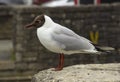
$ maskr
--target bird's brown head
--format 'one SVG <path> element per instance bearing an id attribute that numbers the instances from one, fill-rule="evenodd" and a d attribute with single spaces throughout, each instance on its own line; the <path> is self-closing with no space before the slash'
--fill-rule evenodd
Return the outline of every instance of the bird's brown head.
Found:
<path id="1" fill-rule="evenodd" d="M 45 21 L 44 14 L 37 16 L 33 21 L 33 22 L 25 26 L 27 28 L 37 28 L 41 27 L 44 23 Z"/>

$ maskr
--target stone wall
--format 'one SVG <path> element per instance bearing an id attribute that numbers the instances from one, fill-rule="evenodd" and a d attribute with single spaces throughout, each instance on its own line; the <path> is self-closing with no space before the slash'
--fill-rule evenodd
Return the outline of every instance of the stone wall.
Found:
<path id="1" fill-rule="evenodd" d="M 64 7 L 48 8 L 44 8 L 36 6 L 28 7 L 21 6 L 14 8 L 14 22 L 16 26 L 15 30 L 15 34 L 14 39 L 15 37 L 14 43 L 15 45 L 14 46 L 16 58 L 16 66 L 18 69 L 31 70 L 35 70 L 35 71 L 44 69 L 48 68 L 53 67 L 58 64 L 58 55 L 55 53 L 50 52 L 43 47 L 38 40 L 36 34 L 36 29 L 25 29 L 24 26 L 29 23 L 38 15 L 43 13 L 49 15 L 54 21 L 71 29 L 77 33 L 78 34 L 87 38 L 91 40 L 95 43 L 99 43 L 101 45 L 114 47 L 118 49 L 120 46 L 119 41 L 120 43 L 120 37 L 119 39 L 120 31 L 120 14 L 119 7 L 120 9 L 120 4 L 114 4 L 110 5 L 105 5 L 95 6 L 87 5 L 89 6 L 71 7 Z M 115 51 L 110 54 L 94 55 L 90 54 L 86 55 L 80 54 L 76 54 L 68 56 L 65 56 L 65 66 L 69 66 L 70 65 L 84 63 L 82 64 L 91 63 L 116 63 L 120 62 L 120 56 L 119 51 Z"/>
<path id="2" fill-rule="evenodd" d="M 13 21 L 12 20 L 13 16 L 12 11 L 13 13 L 12 8 L 13 7 L 4 6 L 0 6 L 0 39 L 12 39 L 13 33 Z M 14 26 L 14 28 L 15 28 L 15 27 Z"/>

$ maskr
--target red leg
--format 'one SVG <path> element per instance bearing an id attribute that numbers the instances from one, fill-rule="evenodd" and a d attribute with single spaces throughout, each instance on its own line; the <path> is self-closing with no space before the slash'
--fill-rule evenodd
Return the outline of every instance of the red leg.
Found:
<path id="1" fill-rule="evenodd" d="M 59 63 L 57 67 L 56 69 L 55 67 L 55 71 L 59 71 L 63 69 L 64 61 L 64 54 L 59 54 Z"/>
<path id="2" fill-rule="evenodd" d="M 64 54 L 61 54 L 61 67 L 63 70 L 64 62 Z"/>
<path id="3" fill-rule="evenodd" d="M 57 67 L 58 68 L 62 67 L 61 66 L 61 62 L 62 56 L 63 55 L 59 54 L 59 63 Z"/>

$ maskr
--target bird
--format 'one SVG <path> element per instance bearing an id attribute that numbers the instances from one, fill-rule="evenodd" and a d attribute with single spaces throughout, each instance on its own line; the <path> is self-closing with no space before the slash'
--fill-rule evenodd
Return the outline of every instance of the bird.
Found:
<path id="1" fill-rule="evenodd" d="M 94 53 L 98 53 L 100 49 L 98 47 L 96 48 L 92 42 L 86 38 L 81 36 L 77 34 L 73 31 L 70 29 L 68 29 L 68 28 L 53 21 L 53 19 L 49 16 L 45 14 L 41 14 L 41 15 L 36 16 L 34 20 L 29 24 L 28 24 L 24 27 L 29 28 L 36 28 L 37 30 L 37 36 L 42 45 L 47 49 L 52 52 L 59 54 L 59 61 L 58 66 L 53 70 L 58 71 L 59 71 L 63 69 L 64 65 L 64 55 L 69 55 L 77 53 L 86 54 L 91 53 L 89 54 Z"/>

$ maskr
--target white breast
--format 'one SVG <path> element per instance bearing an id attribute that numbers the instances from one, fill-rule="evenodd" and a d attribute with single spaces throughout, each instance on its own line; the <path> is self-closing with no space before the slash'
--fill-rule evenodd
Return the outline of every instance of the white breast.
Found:
<path id="1" fill-rule="evenodd" d="M 49 50 L 53 52 L 59 53 L 61 49 L 57 46 L 56 42 L 52 40 L 50 34 L 51 36 L 52 30 L 53 29 L 45 28 L 38 28 L 37 30 L 37 34 L 38 38 L 43 46 Z"/>

